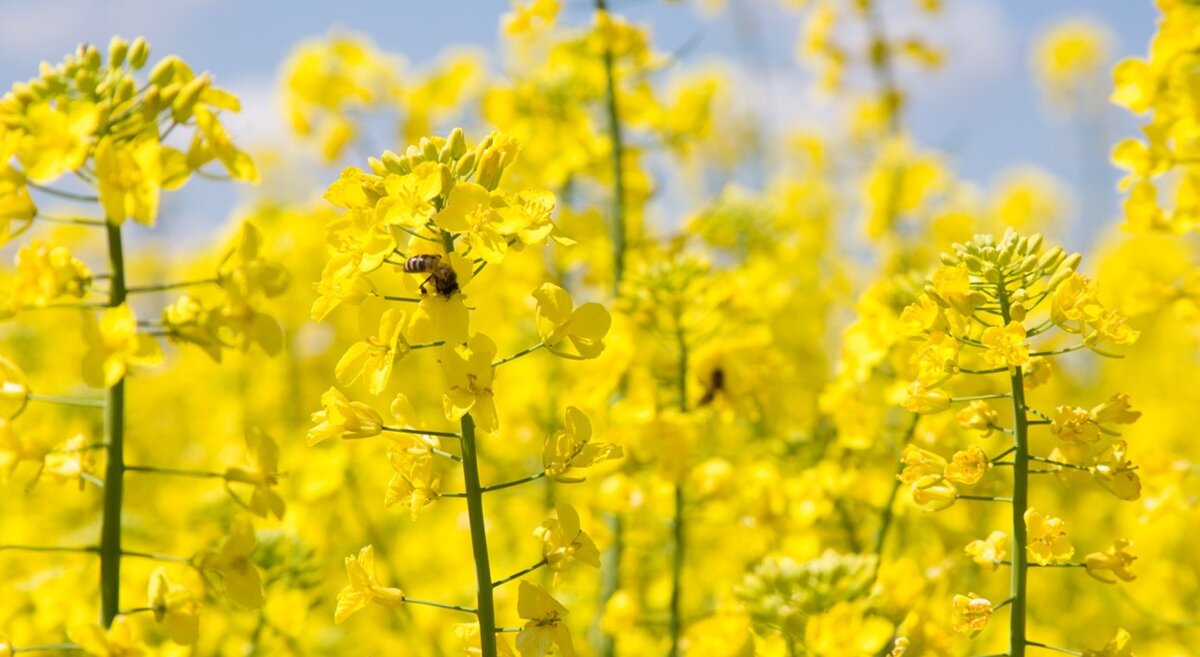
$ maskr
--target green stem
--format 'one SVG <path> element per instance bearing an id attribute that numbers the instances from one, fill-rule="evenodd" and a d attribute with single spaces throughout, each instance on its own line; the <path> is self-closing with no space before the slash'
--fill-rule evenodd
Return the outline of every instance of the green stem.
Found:
<path id="1" fill-rule="evenodd" d="M 120 557 L 133 558 L 137 558 L 168 563 L 173 563 L 191 565 L 193 559 L 182 557 L 136 551 L 124 551 L 120 553 Z"/>
<path id="2" fill-rule="evenodd" d="M 519 578 L 544 566 L 548 565 L 547 559 L 543 558 L 542 560 L 530 566 L 492 583 L 492 587 L 495 588 Z"/>
<path id="3" fill-rule="evenodd" d="M 674 515 L 672 525 L 673 531 L 672 586 L 670 606 L 669 627 L 671 642 L 669 657 L 678 657 L 682 654 L 680 644 L 682 632 L 682 590 L 683 568 L 686 554 L 685 497 L 682 482 L 677 482 L 674 488 Z M 681 318 L 677 317 L 675 334 L 679 350 L 678 377 L 678 401 L 679 409 L 683 414 L 688 411 L 687 396 L 687 376 L 689 360 L 686 338 Z"/>
<path id="4" fill-rule="evenodd" d="M 106 406 L 104 416 L 105 443 L 109 444 L 105 477 L 100 547 L 101 605 L 101 624 L 108 628 L 119 613 L 121 553 L 121 534 L 124 462 L 125 382 L 123 378 L 106 391 Z M 117 307 L 125 303 L 126 293 L 123 245 L 120 226 L 111 224 L 106 227 L 111 276 L 109 307 Z"/>
<path id="5" fill-rule="evenodd" d="M 82 651 L 83 649 L 76 643 L 63 643 L 45 644 L 22 646 L 12 646 L 12 654 L 40 652 L 65 651 Z"/>
<path id="6" fill-rule="evenodd" d="M 1029 460 L 1028 419 L 1025 409 L 1023 374 L 1021 368 L 1013 368 L 1010 374 L 1013 415 L 1013 493 L 1011 505 L 1012 543 L 1011 593 L 1012 607 L 1010 614 L 1010 639 L 1009 656 L 1014 657 L 1025 657 L 1027 640 L 1027 583 L 1028 565 L 1027 546 L 1028 540 L 1024 517 L 1028 507 Z M 1002 277 L 998 283 L 998 296 L 1003 320 L 1006 325 L 1012 321 L 1008 294 L 1004 281 Z"/>
<path id="7" fill-rule="evenodd" d="M 497 657 L 496 627 L 492 580 L 484 520 L 483 493 L 478 471 L 478 455 L 474 421 L 470 414 L 462 416 L 461 426 L 462 464 L 467 500 L 468 515 L 475 566 L 478 600 L 476 613 L 480 630 L 480 657 Z"/>
<path id="8" fill-rule="evenodd" d="M 1056 646 L 1034 641 L 1027 641 L 1025 645 L 1037 647 L 1070 655 L 1082 657 L 1085 654 L 1082 652 L 1062 647 Z"/>
<path id="9" fill-rule="evenodd" d="M 154 292 L 167 291 L 181 288 L 220 283 L 218 278 L 205 279 L 139 286 L 131 286 L 126 289 L 126 294 L 150 293 Z"/>
<path id="10" fill-rule="evenodd" d="M 137 472 L 175 476 L 201 478 L 226 478 L 225 473 L 210 471 L 191 470 L 156 466 L 148 466 L 128 465 L 124 468 L 126 472 Z"/>
<path id="11" fill-rule="evenodd" d="M 480 492 L 485 493 L 503 489 L 519 485 L 540 479 L 546 476 L 545 471 L 527 476 L 519 479 L 480 488 Z"/>
<path id="12" fill-rule="evenodd" d="M 413 604 L 433 607 L 461 612 L 471 614 L 476 614 L 477 610 L 463 606 L 412 598 L 404 595 L 403 602 L 407 604 Z"/>
<path id="13" fill-rule="evenodd" d="M 93 399 L 31 393 L 26 393 L 27 400 L 61 405 L 96 408 L 105 408 L 105 400 L 101 399 Z"/>
<path id="14" fill-rule="evenodd" d="M 891 527 L 894 516 L 895 501 L 903 484 L 899 478 L 904 468 L 904 464 L 897 455 L 896 475 L 893 479 L 893 485 L 882 510 L 879 529 L 875 537 L 873 552 L 877 559 L 871 584 L 877 576 L 887 537 Z M 914 413 L 899 448 L 901 452 L 914 436 L 920 418 L 919 414 Z"/>
<path id="15" fill-rule="evenodd" d="M 99 551 L 98 546 L 48 546 L 16 544 L 2 544 L 0 547 L 0 552 L 7 551 L 34 552 L 59 553 L 67 552 L 76 553 L 94 553 Z"/>
<path id="16" fill-rule="evenodd" d="M 626 230 L 625 185 L 623 167 L 624 148 L 618 101 L 615 58 L 611 45 L 606 43 L 604 48 L 603 59 L 606 81 L 606 106 L 609 136 L 611 143 L 614 187 L 613 192 L 613 214 L 611 227 L 613 246 L 613 296 L 618 294 L 625 267 L 625 255 L 627 239 Z M 597 11 L 608 13 L 607 0 L 596 0 L 595 5 Z"/>
<path id="17" fill-rule="evenodd" d="M 545 347 L 544 343 L 539 343 L 507 357 L 506 357 L 492 363 L 492 367 L 494 368 L 512 361 Z"/>

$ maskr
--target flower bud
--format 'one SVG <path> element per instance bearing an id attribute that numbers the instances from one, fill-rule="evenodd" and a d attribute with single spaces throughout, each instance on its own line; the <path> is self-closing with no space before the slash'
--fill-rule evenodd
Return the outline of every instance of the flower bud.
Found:
<path id="1" fill-rule="evenodd" d="M 149 54 L 149 47 L 147 42 L 144 38 L 139 36 L 132 43 L 129 49 L 128 58 L 130 67 L 135 70 L 139 70 L 146 65 Z"/>
<path id="2" fill-rule="evenodd" d="M 108 53 L 108 63 L 110 68 L 115 69 L 121 67 L 124 62 L 129 49 L 129 42 L 118 36 L 113 36 L 110 41 Z"/>

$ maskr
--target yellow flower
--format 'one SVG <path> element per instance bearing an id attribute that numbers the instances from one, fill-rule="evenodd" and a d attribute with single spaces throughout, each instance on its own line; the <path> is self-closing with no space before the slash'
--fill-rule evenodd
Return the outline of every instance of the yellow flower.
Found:
<path id="1" fill-rule="evenodd" d="M 0 244 L 6 243 L 15 235 L 11 229 L 11 221 L 31 221 L 38 212 L 30 194 L 24 177 L 15 169 L 9 166 L 4 162 L 0 162 Z M 23 232 L 23 228 L 17 232 Z"/>
<path id="2" fill-rule="evenodd" d="M 556 505 L 557 519 L 544 520 L 533 534 L 543 542 L 543 556 L 548 566 L 555 574 L 555 585 L 572 560 L 577 560 L 597 568 L 600 568 L 600 554 L 593 540 L 581 529 L 579 515 L 572 506 L 560 501 Z"/>
<path id="3" fill-rule="evenodd" d="M 1132 636 L 1125 630 L 1119 628 L 1114 638 L 1103 648 L 1099 650 L 1085 650 L 1082 657 L 1135 657 L 1132 651 Z"/>
<path id="4" fill-rule="evenodd" d="M 990 327 L 984 330 L 979 341 L 988 348 L 983 355 L 984 361 L 991 367 L 1006 366 L 1010 368 L 1021 367 L 1029 361 L 1030 357 L 1029 347 L 1025 340 L 1027 335 L 1025 327 L 1020 322 L 1012 321 L 1003 328 L 997 327 Z"/>
<path id="5" fill-rule="evenodd" d="M 374 395 L 381 394 L 386 387 L 396 360 L 405 356 L 409 350 L 409 346 L 403 335 L 405 312 L 394 308 L 383 313 L 377 335 L 355 343 L 345 353 L 336 365 L 335 374 L 339 383 L 348 386 L 360 377 L 367 378 L 369 392 Z"/>
<path id="6" fill-rule="evenodd" d="M 927 388 L 933 388 L 943 383 L 953 374 L 957 371 L 957 363 L 960 347 L 957 340 L 943 331 L 936 331 L 929 334 L 919 348 L 910 358 L 909 362 L 916 370 L 916 380 Z"/>
<path id="7" fill-rule="evenodd" d="M 13 657 L 14 652 L 14 648 L 7 635 L 0 634 L 0 657 Z"/>
<path id="8" fill-rule="evenodd" d="M 43 473 L 50 476 L 67 481 L 77 482 L 80 491 L 84 488 L 85 482 L 96 470 L 95 452 L 88 448 L 86 435 L 82 433 L 78 433 L 55 449 L 45 452 L 43 459 L 44 464 Z"/>
<path id="9" fill-rule="evenodd" d="M 137 319 L 128 303 L 117 307 L 106 309 L 97 320 L 91 312 L 85 316 L 84 335 L 88 348 L 83 364 L 84 379 L 90 386 L 108 388 L 123 380 L 130 366 L 153 366 L 162 362 L 162 352 L 159 343 L 151 336 L 138 332 Z"/>
<path id="10" fill-rule="evenodd" d="M 900 316 L 900 322 L 905 335 L 912 337 L 940 328 L 946 323 L 940 306 L 927 294 L 921 294 L 916 301 L 905 307 Z"/>
<path id="11" fill-rule="evenodd" d="M 986 570 L 995 571 L 999 562 L 1007 560 L 1008 556 L 1009 539 L 1006 533 L 998 530 L 992 532 L 986 540 L 975 540 L 969 543 L 965 549 L 966 554 L 971 557 L 974 562 Z"/>
<path id="12" fill-rule="evenodd" d="M 379 200 L 376 206 L 376 220 L 381 224 L 401 226 L 414 229 L 423 227 L 436 213 L 435 200 L 442 195 L 449 173 L 443 165 L 431 162 L 423 162 L 410 173 L 402 175 L 391 174 L 385 180 L 385 187 L 387 194 Z"/>
<path id="13" fill-rule="evenodd" d="M 25 374 L 16 364 L 0 355 L 0 418 L 13 419 L 22 413 L 27 405 L 30 392 Z"/>
<path id="14" fill-rule="evenodd" d="M 382 433 L 383 420 L 378 412 L 361 402 L 352 402 L 337 388 L 331 387 L 322 396 L 322 410 L 312 414 L 311 418 L 315 425 L 307 433 L 307 445 L 312 446 L 332 437 L 347 439 L 359 439 L 373 437 Z"/>
<path id="15" fill-rule="evenodd" d="M 970 286 L 970 274 L 966 264 L 961 262 L 953 266 L 944 266 L 935 270 L 931 277 L 933 291 L 938 297 L 964 316 L 970 316 L 974 311 L 974 298 Z"/>
<path id="16" fill-rule="evenodd" d="M 1082 102 L 1087 98 L 1077 98 L 1079 93 L 1098 81 L 1101 71 L 1107 66 L 1111 53 L 1113 36 L 1107 27 L 1085 19 L 1072 19 L 1055 26 L 1039 38 L 1034 47 L 1033 65 L 1036 74 L 1052 100 L 1065 103 Z"/>
<path id="17" fill-rule="evenodd" d="M 512 11 L 503 17 L 504 31 L 510 35 L 522 35 L 540 32 L 553 27 L 561 8 L 561 0 L 530 0 L 526 3 L 519 0 L 514 0 Z"/>
<path id="18" fill-rule="evenodd" d="M 973 637 L 985 628 L 993 611 L 991 602 L 972 593 L 965 596 L 956 594 L 952 600 L 951 626 L 957 633 L 968 633 Z"/>
<path id="19" fill-rule="evenodd" d="M 446 418 L 456 421 L 470 412 L 478 429 L 485 433 L 493 433 L 499 428 L 492 388 L 494 375 L 493 361 L 496 353 L 496 346 L 486 335 L 478 333 L 472 336 L 468 345 L 452 346 L 448 344 L 441 348 L 441 365 L 446 378 L 447 389 L 443 392 L 443 404 Z"/>
<path id="20" fill-rule="evenodd" d="M 411 519 L 416 520 L 420 510 L 439 498 L 442 475 L 437 465 L 437 459 L 430 450 L 438 448 L 440 444 L 437 438 L 432 436 L 410 436 L 406 436 L 408 444 L 401 443 L 390 445 L 387 452 L 389 461 L 394 470 L 385 495 L 385 506 L 390 507 L 399 503 L 411 509 Z"/>
<path id="21" fill-rule="evenodd" d="M 69 638 L 78 645 L 83 652 L 93 657 L 139 657 L 145 653 L 143 644 L 136 636 L 131 625 L 125 616 L 117 616 L 110 627 L 106 630 L 99 625 L 79 625 L 69 628 L 67 633 Z"/>
<path id="22" fill-rule="evenodd" d="M 64 296 L 80 298 L 85 295 L 93 280 L 92 272 L 84 262 L 75 257 L 66 246 L 52 246 L 38 240 L 32 240 L 20 247 L 15 259 L 16 275 L 12 288 L 12 309 L 17 310 L 27 307 L 41 307 Z"/>
<path id="23" fill-rule="evenodd" d="M 1095 456 L 1092 465 L 1089 469 L 1095 481 L 1119 499 L 1129 501 L 1139 499 L 1141 491 L 1141 480 L 1132 461 L 1127 458 L 1127 445 L 1125 441 L 1121 440 L 1103 450 Z"/>
<path id="24" fill-rule="evenodd" d="M 262 297 L 272 298 L 282 294 L 288 287 L 290 280 L 288 272 L 282 265 L 262 256 L 263 240 L 261 232 L 254 224 L 247 221 L 241 224 L 240 229 L 218 266 L 217 279 L 220 286 L 234 303 L 244 303 Z"/>
<path id="25" fill-rule="evenodd" d="M 467 182 L 458 182 L 451 191 L 447 199 L 445 207 L 436 217 L 437 225 L 446 231 L 464 234 L 473 254 L 491 263 L 499 263 L 504 257 L 508 248 L 507 238 L 504 232 L 504 220 L 493 210 L 491 194 L 486 188 L 478 184 Z"/>
<path id="26" fill-rule="evenodd" d="M 537 301 L 537 328 L 543 342 L 551 352 L 558 354 L 576 355 L 585 359 L 597 357 L 604 349 L 604 338 L 611 326 L 611 317 L 601 304 L 590 302 L 575 309 L 568 291 L 550 283 L 545 283 L 532 295 Z M 556 347 L 566 339 L 574 348 L 574 353 L 559 351 Z"/>
<path id="27" fill-rule="evenodd" d="M 567 609 L 542 589 L 521 579 L 519 583 L 518 602 L 518 616 L 528 621 L 516 638 L 516 645 L 521 657 L 543 657 L 548 654 L 553 654 L 556 645 L 560 657 L 575 657 L 574 647 L 564 620 L 569 613 Z"/>
<path id="28" fill-rule="evenodd" d="M 191 591 L 187 587 L 170 581 L 165 568 L 159 567 L 151 573 L 148 593 L 148 605 L 153 611 L 155 620 L 161 622 L 166 621 L 171 640 L 178 645 L 190 645 L 195 643 L 198 637 L 199 621 L 198 615 L 199 605 Z"/>
<path id="29" fill-rule="evenodd" d="M 914 413 L 925 414 L 939 413 L 949 408 L 951 399 L 948 394 L 940 390 L 927 390 L 920 381 L 915 381 L 908 387 L 907 396 L 901 405 L 904 409 Z"/>
<path id="30" fill-rule="evenodd" d="M 578 409 L 572 406 L 566 409 L 564 428 L 557 431 L 546 439 L 543 450 L 543 468 L 548 478 L 563 483 L 575 483 L 582 482 L 584 478 L 568 476 L 574 468 L 585 468 L 604 461 L 621 458 L 624 452 L 620 446 L 612 443 L 591 443 L 592 427 L 587 417 Z"/>
<path id="31" fill-rule="evenodd" d="M 194 110 L 197 130 L 188 151 L 187 157 L 189 166 L 195 170 L 215 158 L 221 163 L 233 179 L 250 183 L 256 183 L 260 180 L 257 168 L 249 155 L 235 146 L 229 134 L 219 121 L 216 114 L 206 107 L 197 105 Z"/>
<path id="32" fill-rule="evenodd" d="M 353 266 L 350 256 L 340 255 L 331 259 L 324 267 L 320 281 L 314 284 L 314 290 L 318 293 L 318 297 L 313 303 L 310 315 L 314 321 L 321 321 L 335 308 L 342 303 L 360 306 L 367 296 L 375 294 L 371 284 L 358 270 L 357 266 Z"/>
<path id="33" fill-rule="evenodd" d="M 1077 442 L 1096 443 L 1100 438 L 1100 431 L 1089 412 L 1085 409 L 1077 407 L 1069 407 L 1064 405 L 1056 407 L 1054 417 L 1050 425 L 1050 431 L 1060 439 L 1069 442 Z"/>
<path id="34" fill-rule="evenodd" d="M 248 507 L 256 515 L 265 518 L 272 514 L 281 520 L 285 511 L 285 502 L 275 487 L 279 482 L 279 449 L 272 438 L 257 428 L 248 428 L 245 436 L 252 464 L 249 468 L 231 467 L 225 471 L 226 482 L 236 482 L 252 484 L 253 490 Z"/>
<path id="35" fill-rule="evenodd" d="M 1066 531 L 1066 523 L 1060 518 L 1045 516 L 1031 507 L 1024 513 L 1024 520 L 1028 533 L 1027 554 L 1032 561 L 1042 566 L 1068 561 L 1074 554 L 1074 550 L 1069 541 Z"/>
<path id="36" fill-rule="evenodd" d="M 902 483 L 911 484 L 924 477 L 931 475 L 941 477 L 947 464 L 944 458 L 933 452 L 909 444 L 905 446 L 901 457 L 902 469 L 899 478 Z"/>
<path id="37" fill-rule="evenodd" d="M 1081 323 L 1091 323 L 1101 320 L 1105 309 L 1096 296 L 1095 290 L 1087 278 L 1077 273 L 1072 273 L 1069 277 L 1058 285 L 1051 296 L 1051 320 L 1068 331 L 1078 332 L 1080 329 L 1077 325 Z"/>
<path id="38" fill-rule="evenodd" d="M 918 479 L 911 484 L 910 489 L 914 502 L 928 511 L 939 511 L 952 507 L 958 497 L 957 487 L 940 475 L 928 475 Z"/>
<path id="39" fill-rule="evenodd" d="M 520 245 L 533 245 L 542 243 L 549 237 L 553 237 L 558 244 L 565 246 L 573 245 L 574 241 L 557 234 L 550 217 L 557 200 L 552 192 L 537 190 L 522 190 L 507 200 L 495 210 L 502 220 L 506 233 L 515 235 Z"/>
<path id="40" fill-rule="evenodd" d="M 391 608 L 399 606 L 404 600 L 404 594 L 400 589 L 385 587 L 379 581 L 375 565 L 373 546 L 367 545 L 361 549 L 358 556 L 351 555 L 344 558 L 349 583 L 337 594 L 337 605 L 334 616 L 335 624 L 341 624 L 353 614 L 372 603 Z"/>
<path id="41" fill-rule="evenodd" d="M 96 180 L 100 201 L 109 224 L 120 225 L 129 217 L 146 226 L 154 226 L 158 212 L 160 184 L 162 177 L 160 161 L 160 146 L 156 132 L 151 130 L 134 140 L 127 142 L 119 142 L 111 136 L 102 137 L 96 148 L 95 155 Z"/>
<path id="42" fill-rule="evenodd" d="M 18 154 L 26 176 L 35 183 L 44 184 L 52 181 L 63 173 L 81 168 L 86 160 L 92 136 L 98 125 L 99 115 L 97 107 L 91 101 L 79 100 L 73 102 L 63 101 L 54 106 L 44 101 L 33 104 L 26 111 L 27 134 L 21 144 Z"/>
<path id="43" fill-rule="evenodd" d="M 967 485 L 976 485 L 991 467 L 991 462 L 986 453 L 979 446 L 972 445 L 967 450 L 957 452 L 953 455 L 952 460 L 946 467 L 944 475 L 950 481 Z"/>
<path id="44" fill-rule="evenodd" d="M 1137 558 L 1129 550 L 1134 545 L 1132 541 L 1125 539 L 1119 539 L 1107 551 L 1090 553 L 1084 559 L 1087 573 L 1094 578 L 1102 582 L 1113 584 L 1119 580 L 1128 582 L 1134 580 L 1137 576 L 1129 569 Z"/>
<path id="45" fill-rule="evenodd" d="M 199 568 L 218 572 L 222 577 L 226 592 L 231 601 L 248 608 L 260 608 L 265 603 L 261 575 L 249 556 L 255 549 L 257 542 L 253 527 L 246 517 L 238 517 L 233 521 L 228 537 L 217 551 L 208 551 L 198 555 L 197 562 Z"/>
<path id="46" fill-rule="evenodd" d="M 974 400 L 956 414 L 956 421 L 962 428 L 983 431 L 983 437 L 990 436 L 999 422 L 998 412 L 987 402 L 982 400 Z"/>
<path id="47" fill-rule="evenodd" d="M 455 635 L 462 639 L 464 643 L 464 652 L 469 657 L 482 657 L 482 649 L 480 643 L 479 623 L 455 624 Z M 495 638 L 499 657 L 514 657 L 514 653 L 503 635 L 498 634 Z"/>

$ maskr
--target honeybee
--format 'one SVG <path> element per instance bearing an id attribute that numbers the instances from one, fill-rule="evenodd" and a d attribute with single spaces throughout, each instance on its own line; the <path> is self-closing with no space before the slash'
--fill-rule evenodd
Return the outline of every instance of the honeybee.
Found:
<path id="1" fill-rule="evenodd" d="M 723 369 L 719 367 L 712 371 L 709 382 L 707 383 L 704 395 L 699 401 L 699 406 L 705 406 L 712 403 L 715 399 L 717 394 L 725 390 L 725 374 Z"/>
<path id="2" fill-rule="evenodd" d="M 457 276 L 450 264 L 442 261 L 442 256 L 437 254 L 422 254 L 410 257 L 405 263 L 403 268 L 406 273 L 426 273 L 430 275 L 419 285 L 420 293 L 427 294 L 426 285 L 432 281 L 436 293 L 447 299 L 454 293 L 459 290 Z"/>

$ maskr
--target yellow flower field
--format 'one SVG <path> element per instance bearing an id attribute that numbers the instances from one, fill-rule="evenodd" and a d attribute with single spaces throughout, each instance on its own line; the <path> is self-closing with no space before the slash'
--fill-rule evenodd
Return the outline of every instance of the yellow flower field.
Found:
<path id="1" fill-rule="evenodd" d="M 225 77 L 133 36 L 55 53 L 0 97 L 0 628 L 0 657 L 33 654 L 110 657 L 208 655 L 724 657 L 1183 657 L 1200 653 L 1200 447 L 1192 417 L 1200 407 L 1200 2 L 1144 0 L 1154 36 L 1135 56 L 1115 58 L 1123 36 L 1090 15 L 1058 16 L 1021 47 L 1033 101 L 1080 142 L 1077 172 L 1020 166 L 977 183 L 954 135 L 930 144 L 923 83 L 966 54 L 949 23 L 969 0 L 832 0 L 657 2 L 514 0 L 499 20 L 494 52 L 453 48 L 430 68 L 407 69 L 401 52 L 347 30 L 297 42 L 279 65 L 274 110 L 224 84 Z M 786 83 L 742 75 L 756 58 L 755 19 L 789 20 L 791 58 L 806 70 L 804 123 L 751 111 Z M 731 29 L 742 63 L 699 62 L 638 19 L 647 3 L 698 16 L 712 33 Z M 219 229 L 200 221 L 230 189 L 242 191 Z M 243 120 L 267 111 L 280 133 L 267 139 Z M 968 133 L 996 136 L 986 116 L 966 116 Z"/>

